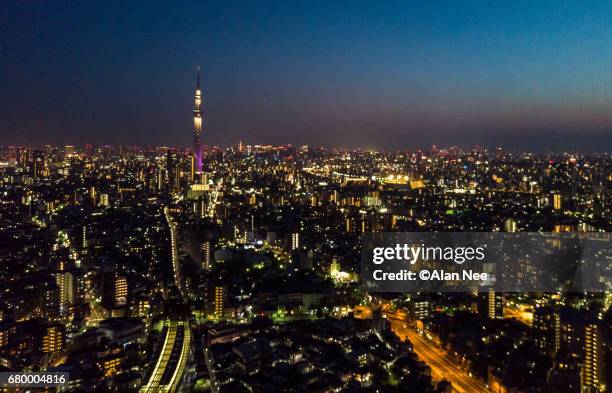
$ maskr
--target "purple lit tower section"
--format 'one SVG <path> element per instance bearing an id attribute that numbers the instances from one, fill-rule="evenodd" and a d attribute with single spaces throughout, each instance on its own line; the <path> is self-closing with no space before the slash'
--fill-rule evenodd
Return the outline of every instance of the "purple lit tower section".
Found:
<path id="1" fill-rule="evenodd" d="M 196 173 L 202 173 L 202 151 L 200 138 L 202 129 L 202 112 L 201 110 L 202 98 L 200 86 L 200 68 L 198 65 L 197 70 L 197 78 L 195 94 L 195 105 L 193 113 L 194 117 L 194 131 L 193 150 L 195 170 Z"/>

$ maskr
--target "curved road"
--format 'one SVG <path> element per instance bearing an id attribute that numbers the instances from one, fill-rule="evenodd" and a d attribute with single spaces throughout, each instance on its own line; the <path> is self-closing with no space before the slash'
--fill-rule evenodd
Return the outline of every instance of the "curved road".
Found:
<path id="1" fill-rule="evenodd" d="M 490 391 L 484 382 L 476 378 L 471 376 L 446 357 L 446 354 L 442 351 L 433 343 L 426 340 L 414 330 L 408 326 L 403 318 L 398 318 L 395 314 L 388 312 L 384 312 L 391 325 L 392 331 L 402 340 L 408 339 L 413 345 L 413 349 L 417 356 L 431 368 L 432 372 L 432 377 L 439 380 L 444 379 L 451 383 L 454 392 L 463 393 L 490 393 Z"/>
<path id="2" fill-rule="evenodd" d="M 187 320 L 167 319 L 164 324 L 167 328 L 162 349 L 149 379 L 145 385 L 141 387 L 140 393 L 153 393 L 160 392 L 167 393 L 176 392 L 180 385 L 186 370 L 188 361 L 190 355 L 191 339 L 191 329 Z M 170 230 L 171 252 L 171 260 L 174 273 L 175 284 L 184 298 L 184 290 L 178 251 L 176 224 L 173 220 L 167 205 L 164 209 L 164 215 Z M 182 339 L 180 346 L 175 345 L 176 341 Z M 179 326 L 182 333 L 179 338 Z M 163 375 L 171 376 L 169 379 Z"/>

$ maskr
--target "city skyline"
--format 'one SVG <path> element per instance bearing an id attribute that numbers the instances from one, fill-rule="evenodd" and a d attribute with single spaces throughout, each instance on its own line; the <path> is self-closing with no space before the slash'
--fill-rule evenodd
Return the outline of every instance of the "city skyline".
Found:
<path id="1" fill-rule="evenodd" d="M 263 8 L 251 3 L 240 4 L 186 3 L 168 10 L 157 4 L 103 7 L 99 5 L 3 4 L 3 52 L 0 100 L 0 135 L 5 145 L 55 145 L 112 144 L 190 146 L 193 133 L 189 115 L 194 66 L 202 64 L 204 145 L 229 146 L 242 139 L 245 144 L 301 145 L 388 150 L 418 150 L 434 146 L 500 146 L 511 150 L 605 152 L 611 147 L 612 111 L 612 80 L 607 76 L 612 49 L 605 39 L 609 32 L 604 4 L 577 4 L 499 5 L 444 3 L 442 13 L 433 6 L 390 3 L 383 8 L 354 2 L 342 6 L 317 3 L 310 6 L 269 3 Z"/>
<path id="2" fill-rule="evenodd" d="M 611 296 L 610 289 L 610 155 L 517 154 L 494 150 L 377 153 L 265 146 L 217 151 L 206 159 L 202 176 L 195 176 L 192 151 L 158 148 L 70 147 L 37 149 L 0 146 L 0 282 L 3 288 L 0 304 L 0 368 L 19 386 L 30 386 L 17 372 L 31 378 L 44 372 L 61 372 L 64 378 L 45 382 L 67 392 L 174 393 L 188 391 L 207 393 L 370 391 L 377 390 L 393 393 L 502 393 L 506 392 L 603 393 L 609 384 Z M 487 286 L 481 277 L 443 278 L 435 272 L 453 272 L 453 266 L 496 273 L 495 286 Z M 402 244 L 427 249 L 415 265 L 396 255 Z M 377 266 L 369 239 L 383 242 L 385 262 Z M 419 270 L 418 290 L 409 284 L 408 267 Z M 479 247 L 487 262 L 477 264 Z"/>
<path id="3" fill-rule="evenodd" d="M 610 391 L 612 356 L 612 42 L 612 2 L 524 1 L 505 3 L 480 0 L 427 2 L 232 1 L 64 2 L 0 1 L 0 319 L 0 391 L 40 390 L 73 393 L 602 393 Z"/>

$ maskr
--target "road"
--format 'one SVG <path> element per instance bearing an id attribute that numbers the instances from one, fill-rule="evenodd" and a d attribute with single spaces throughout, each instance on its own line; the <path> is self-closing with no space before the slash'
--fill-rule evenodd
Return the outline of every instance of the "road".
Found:
<path id="1" fill-rule="evenodd" d="M 407 324 L 403 315 L 390 312 L 384 312 L 391 325 L 392 331 L 402 340 L 408 339 L 413 345 L 413 349 L 417 356 L 431 368 L 432 376 L 435 380 L 440 380 L 444 379 L 448 381 L 452 384 L 454 392 L 463 393 L 491 393 L 485 383 L 474 377 L 472 377 L 465 371 L 460 368 L 447 357 L 445 353 L 432 342 L 430 342 L 424 338 Z"/>
<path id="2" fill-rule="evenodd" d="M 173 220 L 170 212 L 167 206 L 164 209 L 164 214 L 170 230 L 171 250 L 171 260 L 174 273 L 175 280 L 175 284 L 179 290 L 181 294 L 185 295 L 184 294 L 184 290 L 181 269 L 178 250 L 177 237 L 177 233 L 176 224 Z"/>
<path id="3" fill-rule="evenodd" d="M 163 323 L 167 329 L 162 348 L 150 377 L 146 384 L 139 389 L 141 393 L 167 392 L 171 393 L 179 390 L 186 370 L 189 368 L 188 363 L 191 357 L 190 353 L 192 342 L 191 333 L 191 329 L 187 320 L 168 319 Z M 174 221 L 171 212 L 167 205 L 164 209 L 164 215 L 170 230 L 171 254 L 171 262 L 173 270 L 175 284 L 184 300 L 185 298 L 184 289 L 179 256 L 178 250 L 177 229 L 177 225 Z"/>
<path id="4" fill-rule="evenodd" d="M 524 324 L 528 326 L 532 326 L 533 320 L 533 312 L 528 311 L 528 307 L 522 305 L 517 308 L 512 306 L 504 306 L 504 318 L 513 318 Z"/>
<path id="5" fill-rule="evenodd" d="M 85 291 L 85 300 L 89 303 L 90 307 L 90 316 L 87 322 L 87 326 L 98 326 L 100 321 L 104 320 L 105 318 L 101 304 L 95 300 L 95 296 L 91 288 L 87 288 Z"/>
<path id="6" fill-rule="evenodd" d="M 140 393 L 151 393 L 160 391 L 160 382 L 169 360 L 175 343 L 177 332 L 177 324 L 171 321 L 166 321 L 165 325 L 167 328 L 162 348 L 156 364 L 147 384 L 140 389 Z"/>
<path id="7" fill-rule="evenodd" d="M 168 385 L 169 387 L 169 392 L 174 392 L 180 385 L 181 379 L 185 373 L 186 367 L 190 352 L 191 342 L 191 330 L 188 323 L 189 322 L 179 321 L 178 325 L 183 327 L 183 343 L 180 349 L 180 353 L 178 362 L 174 371 L 171 379 Z"/>
<path id="8" fill-rule="evenodd" d="M 219 393 L 219 384 L 214 375 L 214 369 L 213 364 L 212 357 L 210 353 L 210 349 L 207 347 L 204 351 L 206 365 L 207 365 L 208 372 L 210 379 L 210 389 L 212 393 Z"/>
<path id="9" fill-rule="evenodd" d="M 150 378 L 145 385 L 141 387 L 140 393 L 175 392 L 179 384 L 185 369 L 191 343 L 191 335 L 189 327 L 187 323 L 183 321 L 178 321 L 168 320 L 164 323 L 167 329 L 163 345 Z M 168 368 L 173 368 L 173 370 L 168 370 Z"/>
<path id="10" fill-rule="evenodd" d="M 216 380 L 214 370 L 213 363 L 213 359 L 212 355 L 208 346 L 204 347 L 204 355 L 208 373 L 210 381 L 210 389 L 212 393 L 219 393 L 219 382 Z M 215 208 L 219 201 L 219 195 L 222 188 L 223 183 L 223 179 L 219 179 L 217 183 L 211 190 L 211 195 L 210 202 L 208 206 L 207 216 L 213 218 L 215 215 Z"/>

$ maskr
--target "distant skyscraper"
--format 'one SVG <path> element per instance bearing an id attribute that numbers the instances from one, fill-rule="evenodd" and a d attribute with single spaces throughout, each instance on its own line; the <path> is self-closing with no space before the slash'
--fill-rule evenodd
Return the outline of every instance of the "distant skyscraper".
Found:
<path id="1" fill-rule="evenodd" d="M 17 161 L 18 167 L 24 170 L 27 170 L 29 165 L 30 157 L 30 150 L 29 148 L 19 147 L 17 153 Z"/>
<path id="2" fill-rule="evenodd" d="M 180 189 L 181 171 L 180 172 L 181 164 L 181 158 L 180 154 L 176 151 L 172 150 L 167 150 L 166 165 L 168 180 L 169 185 L 171 189 L 176 190 Z"/>
<path id="3" fill-rule="evenodd" d="M 194 130 L 193 153 L 194 158 L 195 162 L 194 169 L 196 173 L 202 173 L 202 157 L 201 140 L 200 140 L 202 128 L 202 115 L 201 106 L 202 100 L 200 86 L 200 76 L 199 67 L 197 67 L 197 78 L 195 94 L 195 104 L 193 113 L 194 117 Z M 198 178 L 195 175 L 194 178 Z"/>
<path id="4" fill-rule="evenodd" d="M 44 151 L 40 150 L 36 150 L 34 151 L 33 152 L 33 161 L 32 174 L 35 179 L 38 179 L 44 176 L 45 164 L 45 155 Z"/>

